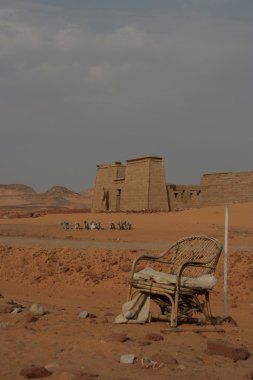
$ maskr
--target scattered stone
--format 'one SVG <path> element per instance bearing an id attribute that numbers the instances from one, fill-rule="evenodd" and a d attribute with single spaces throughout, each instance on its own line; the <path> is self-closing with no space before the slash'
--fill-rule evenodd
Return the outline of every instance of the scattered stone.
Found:
<path id="1" fill-rule="evenodd" d="M 148 346 L 152 344 L 152 342 L 147 340 L 142 340 L 140 341 L 139 342 L 139 346 Z"/>
<path id="2" fill-rule="evenodd" d="M 107 337 L 108 342 L 109 341 L 120 342 L 122 343 L 130 339 L 128 338 L 127 334 L 123 333 L 112 333 L 111 335 Z"/>
<path id="3" fill-rule="evenodd" d="M 160 341 L 164 340 L 164 338 L 161 334 L 155 333 L 148 333 L 145 338 L 152 341 Z"/>
<path id="4" fill-rule="evenodd" d="M 20 307 L 14 307 L 14 308 L 11 313 L 14 314 L 16 314 L 21 312 L 24 310 Z"/>
<path id="5" fill-rule="evenodd" d="M 22 307 L 23 309 L 23 305 L 20 304 L 15 301 L 16 300 L 10 299 L 12 300 L 8 301 L 8 304 L 13 305 L 11 306 Z"/>
<path id="6" fill-rule="evenodd" d="M 125 354 L 121 355 L 120 359 L 120 363 L 123 364 L 134 364 L 135 360 L 136 360 L 136 356 L 133 354 Z"/>
<path id="7" fill-rule="evenodd" d="M 28 323 L 36 322 L 38 320 L 38 316 L 37 318 L 36 316 L 29 313 L 29 315 L 28 313 L 25 317 L 25 322 Z"/>
<path id="8" fill-rule="evenodd" d="M 79 313 L 79 318 L 85 319 L 86 318 L 89 316 L 89 312 L 87 311 L 83 311 Z"/>
<path id="9" fill-rule="evenodd" d="M 29 379 L 37 378 L 48 377 L 53 374 L 52 373 L 44 367 L 30 367 L 28 368 L 23 369 L 20 371 L 20 375 Z"/>
<path id="10" fill-rule="evenodd" d="M 55 361 L 50 363 L 49 362 L 46 366 L 45 364 L 45 367 L 47 370 L 52 370 L 58 367 L 59 367 L 59 363 Z"/>
<path id="11" fill-rule="evenodd" d="M 36 316 L 41 316 L 45 314 L 46 314 L 46 312 L 44 308 L 41 304 L 34 304 L 30 307 L 29 311 L 30 309 L 31 314 L 35 315 Z"/>
<path id="12" fill-rule="evenodd" d="M 239 360 L 245 360 L 249 358 L 250 354 L 246 347 L 242 345 L 233 344 L 228 342 L 211 340 L 207 340 L 207 353 L 210 355 L 219 355 L 231 358 L 234 362 L 238 361 Z"/>
<path id="13" fill-rule="evenodd" d="M 167 366 L 178 366 L 178 362 L 176 358 L 173 356 L 169 354 L 152 354 L 151 357 L 152 361 L 159 363 L 162 363 L 166 365 Z"/>

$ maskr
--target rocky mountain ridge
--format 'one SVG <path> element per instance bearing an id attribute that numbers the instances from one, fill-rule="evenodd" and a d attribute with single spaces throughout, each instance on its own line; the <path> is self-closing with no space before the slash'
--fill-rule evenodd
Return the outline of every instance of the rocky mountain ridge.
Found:
<path id="1" fill-rule="evenodd" d="M 74 192 L 63 186 L 54 186 L 48 190 L 40 193 L 35 191 L 32 187 L 21 184 L 12 184 L 6 185 L 0 184 L 0 208 L 39 208 L 51 208 L 74 209 L 90 209 L 93 189 L 86 189 L 79 193 Z"/>

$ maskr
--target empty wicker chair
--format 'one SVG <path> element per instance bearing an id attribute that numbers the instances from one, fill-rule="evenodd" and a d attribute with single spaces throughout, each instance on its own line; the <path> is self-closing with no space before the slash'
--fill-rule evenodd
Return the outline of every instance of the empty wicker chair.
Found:
<path id="1" fill-rule="evenodd" d="M 165 251 L 158 256 L 143 255 L 136 258 L 133 263 L 132 267 L 128 300 L 132 299 L 136 293 L 146 294 L 159 305 L 162 314 L 151 314 L 151 317 L 162 320 L 168 320 L 173 328 L 179 323 L 195 322 L 200 323 L 214 323 L 215 320 L 212 315 L 210 305 L 209 294 L 216 282 L 214 274 L 222 249 L 222 244 L 216 239 L 212 237 L 202 236 L 189 236 L 178 241 Z M 143 268 L 143 261 L 148 262 L 152 267 Z M 138 271 L 139 264 L 141 264 L 143 269 Z"/>

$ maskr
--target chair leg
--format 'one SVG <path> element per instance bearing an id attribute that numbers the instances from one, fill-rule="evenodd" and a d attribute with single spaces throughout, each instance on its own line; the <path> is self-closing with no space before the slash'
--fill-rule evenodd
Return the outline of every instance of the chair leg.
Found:
<path id="1" fill-rule="evenodd" d="M 206 298 L 207 311 L 210 317 L 212 316 L 211 309 L 209 294 L 209 292 L 207 292 L 205 296 Z"/>
<path id="2" fill-rule="evenodd" d="M 170 322 L 171 327 L 176 327 L 177 325 L 178 304 L 179 296 L 179 292 L 176 292 L 176 300 L 174 300 L 174 297 L 167 292 L 159 290 L 152 289 L 152 293 L 150 288 L 146 289 L 142 288 L 133 290 L 133 288 L 130 284 L 128 294 L 128 301 L 130 301 L 133 297 L 136 292 L 146 293 L 150 295 L 151 299 L 155 300 L 157 294 L 159 297 L 159 295 L 163 296 L 167 298 L 171 305 Z"/>
<path id="3" fill-rule="evenodd" d="M 156 299 L 156 295 L 161 296 L 165 296 L 163 297 L 167 298 L 171 305 L 170 319 L 170 323 L 171 327 L 176 327 L 177 325 L 177 320 L 175 324 L 174 318 L 175 312 L 175 303 L 173 297 L 169 294 L 165 292 L 158 290 L 160 291 L 155 291 L 153 290 L 151 294 L 149 290 L 146 290 L 142 289 L 141 291 L 150 295 L 151 299 L 155 301 L 160 306 L 158 301 Z M 158 318 L 158 314 L 154 315 L 154 317 L 161 320 L 168 320 L 168 317 L 162 315 Z"/>
<path id="4" fill-rule="evenodd" d="M 127 300 L 128 301 L 131 299 L 132 287 L 133 286 L 129 285 L 128 295 Z"/>
<path id="5" fill-rule="evenodd" d="M 179 290 L 180 289 L 176 288 L 175 295 L 174 308 L 172 317 L 171 322 L 171 327 L 177 327 L 178 311 L 179 295 Z"/>
<path id="6" fill-rule="evenodd" d="M 204 297 L 204 302 L 201 302 L 200 298 L 199 300 L 199 295 L 195 294 L 194 297 L 195 303 L 197 307 L 199 312 L 204 316 L 207 322 L 212 322 L 212 317 L 210 301 L 209 296 L 209 292 L 207 291 L 203 294 L 202 294 Z"/>
<path id="7" fill-rule="evenodd" d="M 212 315 L 211 308 L 209 293 L 210 292 L 206 292 L 205 294 L 206 308 L 207 315 L 209 320 L 211 321 L 213 317 Z"/>

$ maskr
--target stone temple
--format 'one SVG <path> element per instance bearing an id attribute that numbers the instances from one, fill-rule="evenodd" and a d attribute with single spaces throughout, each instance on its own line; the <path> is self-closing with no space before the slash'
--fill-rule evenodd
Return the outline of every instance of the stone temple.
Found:
<path id="1" fill-rule="evenodd" d="M 253 171 L 249 172 L 232 172 L 204 174 L 202 177 L 199 185 L 190 185 L 168 184 L 165 179 L 164 162 L 163 157 L 147 156 L 127 160 L 125 164 L 118 162 L 111 164 L 101 164 L 97 165 L 97 172 L 92 205 L 92 210 L 97 212 L 110 211 L 174 211 L 192 208 L 220 205 L 227 205 L 232 203 L 247 202 L 253 201 Z"/>

